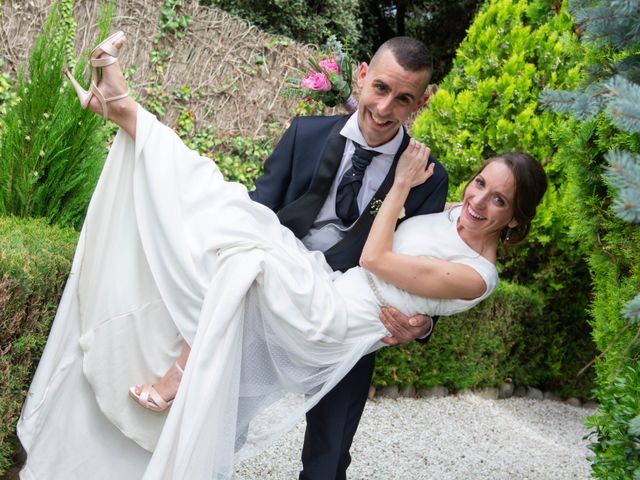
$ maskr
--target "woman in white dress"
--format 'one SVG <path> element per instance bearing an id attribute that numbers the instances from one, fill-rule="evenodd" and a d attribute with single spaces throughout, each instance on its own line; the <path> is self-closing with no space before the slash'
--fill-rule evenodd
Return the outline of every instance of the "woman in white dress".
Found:
<path id="1" fill-rule="evenodd" d="M 497 283 L 495 264 L 497 245 L 506 238 L 523 239 L 547 185 L 543 169 L 529 155 L 514 153 L 493 157 L 467 185 L 462 205 L 444 213 L 410 218 L 393 231 L 410 188 L 429 178 L 428 149 L 413 141 L 399 161 L 393 186 L 377 214 L 358 267 L 341 274 L 333 272 L 320 253 L 308 251 L 268 208 L 251 201 L 244 186 L 225 181 L 213 162 L 186 148 L 179 138 L 126 95 L 126 85 L 116 58 L 125 36 L 118 32 L 92 52 L 93 82 L 89 93 L 77 88 L 81 102 L 120 126 L 89 208 L 66 287 L 44 352 L 28 394 L 17 431 L 28 455 L 20 477 L 27 479 L 187 479 L 231 478 L 235 462 L 270 444 L 338 382 L 361 356 L 381 347 L 386 330 L 377 318 L 381 305 L 394 305 L 407 314 L 450 315 L 470 308 L 491 294 Z M 140 388 L 133 390 L 148 405 L 172 400 L 172 406 L 160 413 L 141 408 L 128 398 L 128 387 L 140 379 L 158 379 L 180 356 L 181 378 L 174 366 L 164 378 L 167 387 L 178 391 L 156 401 Z"/>

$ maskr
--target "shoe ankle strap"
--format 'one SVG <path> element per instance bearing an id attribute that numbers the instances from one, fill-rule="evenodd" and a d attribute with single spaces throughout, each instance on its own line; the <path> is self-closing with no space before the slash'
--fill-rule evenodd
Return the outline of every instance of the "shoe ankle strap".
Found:
<path id="1" fill-rule="evenodd" d="M 118 61 L 118 57 L 108 56 L 103 56 L 103 57 L 92 59 L 90 61 L 92 66 L 97 67 L 106 67 L 115 63 Z"/>

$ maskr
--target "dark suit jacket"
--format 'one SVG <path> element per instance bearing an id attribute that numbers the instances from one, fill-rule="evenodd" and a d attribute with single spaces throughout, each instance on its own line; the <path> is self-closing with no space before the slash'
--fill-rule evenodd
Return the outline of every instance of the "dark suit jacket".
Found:
<path id="1" fill-rule="evenodd" d="M 269 158 L 265 162 L 265 172 L 256 182 L 256 189 L 250 194 L 252 199 L 261 203 L 276 211 L 282 224 L 291 229 L 298 238 L 304 237 L 312 225 L 326 198 L 341 161 L 346 141 L 339 133 L 349 116 L 333 116 L 329 117 L 301 117 L 294 119 Z M 405 134 L 403 144 L 395 157 L 390 171 L 369 205 L 342 240 L 325 252 L 325 256 L 330 266 L 335 270 L 344 271 L 357 265 L 374 217 L 371 211 L 372 205 L 385 197 L 393 182 L 396 162 L 408 144 L 409 138 Z M 448 179 L 445 169 L 432 157 L 435 164 L 434 175 L 423 184 L 412 189 L 405 203 L 405 219 L 417 215 L 443 211 L 447 195 Z"/>

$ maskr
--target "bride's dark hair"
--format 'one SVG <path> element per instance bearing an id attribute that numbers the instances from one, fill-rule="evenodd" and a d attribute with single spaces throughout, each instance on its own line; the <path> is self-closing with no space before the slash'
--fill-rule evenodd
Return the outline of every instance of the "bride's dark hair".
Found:
<path id="1" fill-rule="evenodd" d="M 547 178 L 542 166 L 535 158 L 528 154 L 516 151 L 499 154 L 487 159 L 466 185 L 465 190 L 471 182 L 476 177 L 492 162 L 499 161 L 508 166 L 514 175 L 515 183 L 515 190 L 513 206 L 514 212 L 514 217 L 519 224 L 512 228 L 506 227 L 501 231 L 500 238 L 506 244 L 515 244 L 521 242 L 527 236 L 538 205 L 547 189 Z"/>

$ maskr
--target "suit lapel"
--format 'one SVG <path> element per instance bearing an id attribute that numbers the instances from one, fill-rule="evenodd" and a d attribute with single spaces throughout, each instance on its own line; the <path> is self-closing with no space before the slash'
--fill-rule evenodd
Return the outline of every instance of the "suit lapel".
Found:
<path id="1" fill-rule="evenodd" d="M 343 156 L 346 139 L 339 133 L 350 116 L 345 116 L 334 125 L 327 139 L 326 144 L 307 192 L 299 198 L 282 209 L 278 214 L 281 223 L 293 231 L 296 237 L 301 238 L 306 234 L 313 223 L 324 203 L 336 175 Z"/>
<path id="2" fill-rule="evenodd" d="M 347 247 L 355 238 L 359 238 L 362 233 L 370 230 L 372 223 L 381 203 L 384 199 L 392 186 L 395 175 L 395 171 L 398 160 L 408 145 L 410 139 L 405 130 L 404 132 L 403 139 L 399 149 L 394 158 L 390 168 L 385 178 L 367 206 L 355 223 L 342 240 L 337 243 L 326 252 L 325 255 L 331 255 Z"/>

